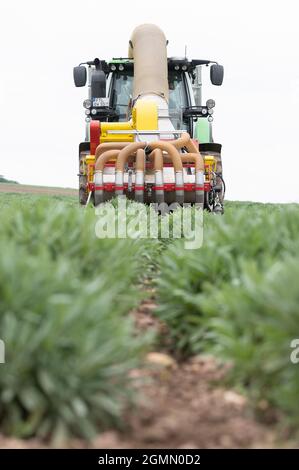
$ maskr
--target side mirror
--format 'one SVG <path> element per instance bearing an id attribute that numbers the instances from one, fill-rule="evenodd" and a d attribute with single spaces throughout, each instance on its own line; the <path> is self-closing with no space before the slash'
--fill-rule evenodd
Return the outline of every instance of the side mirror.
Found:
<path id="1" fill-rule="evenodd" d="M 86 85 L 87 78 L 87 74 L 85 66 L 77 66 L 73 68 L 73 74 L 74 82 L 76 87 L 82 87 Z"/>
<path id="2" fill-rule="evenodd" d="M 106 97 L 106 76 L 103 70 L 96 69 L 92 72 L 91 79 L 91 94 L 92 98 L 101 98 Z"/>
<path id="3" fill-rule="evenodd" d="M 221 65 L 217 64 L 213 64 L 210 69 L 210 79 L 212 84 L 218 86 L 222 85 L 223 81 L 224 73 L 224 67 Z"/>

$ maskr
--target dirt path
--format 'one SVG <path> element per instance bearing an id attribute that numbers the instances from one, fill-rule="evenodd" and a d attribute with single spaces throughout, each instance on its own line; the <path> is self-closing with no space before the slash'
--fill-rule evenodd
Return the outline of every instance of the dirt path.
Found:
<path id="1" fill-rule="evenodd" d="M 102 434 L 94 441 L 93 446 L 100 448 L 239 448 L 274 447 L 275 433 L 268 427 L 259 423 L 255 420 L 245 397 L 233 391 L 214 384 L 225 375 L 226 370 L 219 366 L 214 358 L 206 356 L 197 356 L 183 363 L 179 363 L 164 351 L 154 351 L 148 354 L 144 369 L 133 371 L 132 376 L 142 379 L 139 388 L 141 398 L 135 411 L 126 417 L 127 431 L 123 434 L 112 431 Z M 151 313 L 155 307 L 154 298 L 142 303 L 139 309 L 133 313 L 137 327 L 143 330 L 154 327 L 161 334 L 167 336 L 167 328 Z"/>
<path id="2" fill-rule="evenodd" d="M 255 421 L 251 415 L 245 398 L 233 391 L 211 386 L 212 382 L 219 377 L 222 372 L 217 366 L 213 358 L 203 357 L 196 357 L 186 363 L 179 365 L 175 363 L 166 365 L 167 359 L 156 355 L 155 360 L 162 363 L 159 371 L 148 373 L 152 383 L 142 387 L 141 391 L 143 396 L 136 411 L 128 417 L 129 431 L 122 435 L 114 432 L 103 433 L 94 442 L 94 446 L 100 448 L 232 448 L 273 447 L 275 435 L 269 429 Z"/>

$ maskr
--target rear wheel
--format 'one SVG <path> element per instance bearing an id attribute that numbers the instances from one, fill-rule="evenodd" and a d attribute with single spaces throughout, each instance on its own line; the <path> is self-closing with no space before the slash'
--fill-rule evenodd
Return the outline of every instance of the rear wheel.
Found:
<path id="1" fill-rule="evenodd" d="M 219 199 L 222 204 L 224 200 L 225 190 L 223 177 L 222 170 L 222 164 L 221 153 L 220 155 L 219 153 L 214 155 L 216 159 L 217 164 L 216 169 L 216 175 L 217 173 L 216 180 L 216 185 L 219 195 Z"/>
<path id="2" fill-rule="evenodd" d="M 79 203 L 82 205 L 86 205 L 88 197 L 87 188 L 87 180 L 85 176 L 80 176 L 79 179 Z"/>
<path id="3" fill-rule="evenodd" d="M 86 171 L 85 159 L 86 155 L 85 153 L 81 152 L 79 155 L 79 203 L 84 206 L 87 202 L 88 196 L 87 186 L 88 186 Z"/>

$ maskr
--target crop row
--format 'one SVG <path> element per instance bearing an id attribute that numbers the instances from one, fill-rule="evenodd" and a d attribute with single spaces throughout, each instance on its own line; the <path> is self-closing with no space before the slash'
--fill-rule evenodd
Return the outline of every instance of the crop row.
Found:
<path id="1" fill-rule="evenodd" d="M 39 198 L 27 198 L 20 203 L 19 199 L 12 197 L 10 202 L 3 204 L 1 215 L 0 242 L 0 337 L 5 343 L 6 363 L 0 365 L 0 423 L 2 432 L 19 436 L 39 436 L 46 439 L 72 435 L 91 437 L 95 432 L 113 424 L 119 426 L 123 407 L 131 401 L 132 389 L 128 372 L 138 365 L 149 342 L 149 337 L 137 336 L 132 321 L 128 313 L 140 300 L 141 293 L 136 287 L 144 271 L 150 268 L 150 251 L 157 249 L 154 242 L 147 246 L 146 241 L 123 239 L 100 239 L 95 236 L 95 216 L 92 210 L 81 210 L 75 205 Z"/>
<path id="2" fill-rule="evenodd" d="M 253 205 L 230 206 L 223 217 L 205 216 L 203 248 L 196 250 L 186 250 L 181 240 L 170 245 L 163 255 L 160 263 L 161 271 L 158 281 L 159 306 L 157 314 L 167 323 L 172 340 L 172 348 L 179 354 L 185 356 L 207 351 L 216 354 L 221 361 L 227 361 L 233 364 L 229 378 L 256 401 L 263 399 L 283 410 L 292 420 L 299 421 L 298 410 L 299 372 L 295 352 L 291 346 L 299 335 L 299 291 L 298 287 L 299 271 L 299 209 L 295 206 Z"/>

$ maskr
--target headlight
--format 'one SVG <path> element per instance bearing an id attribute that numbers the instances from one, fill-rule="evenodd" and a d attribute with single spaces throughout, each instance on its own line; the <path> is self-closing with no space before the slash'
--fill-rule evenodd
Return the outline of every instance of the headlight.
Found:
<path id="1" fill-rule="evenodd" d="M 115 71 L 116 69 L 116 65 L 114 64 L 112 64 L 110 68 L 111 68 L 112 71 Z"/>
<path id="2" fill-rule="evenodd" d="M 87 100 L 84 100 L 83 104 L 84 108 L 88 108 L 87 109 L 91 108 L 91 106 L 92 104 L 90 99 L 85 99 Z"/>
<path id="3" fill-rule="evenodd" d="M 121 63 L 119 66 L 119 71 L 123 71 L 124 69 L 124 67 Z"/>
<path id="4" fill-rule="evenodd" d="M 213 116 L 209 115 L 208 117 L 208 121 L 211 122 L 213 121 Z"/>
<path id="5" fill-rule="evenodd" d="M 85 118 L 86 123 L 87 122 L 90 122 L 91 120 L 91 118 L 89 116 Z"/>
<path id="6" fill-rule="evenodd" d="M 97 111 L 96 109 L 92 109 L 91 112 L 92 115 L 94 115 L 98 112 Z"/>
<path id="7" fill-rule="evenodd" d="M 90 109 L 86 109 L 85 112 L 86 115 L 90 115 Z"/>
<path id="8" fill-rule="evenodd" d="M 202 108 L 202 114 L 204 115 L 208 114 L 206 113 L 208 112 L 206 108 Z"/>
<path id="9" fill-rule="evenodd" d="M 180 69 L 179 65 L 175 65 L 174 68 L 174 70 L 178 71 Z"/>
<path id="10" fill-rule="evenodd" d="M 206 103 L 206 106 L 210 109 L 215 107 L 215 101 L 212 99 L 208 99 Z"/>
<path id="11" fill-rule="evenodd" d="M 186 71 L 187 69 L 187 65 L 183 65 L 182 68 L 183 71 Z"/>

